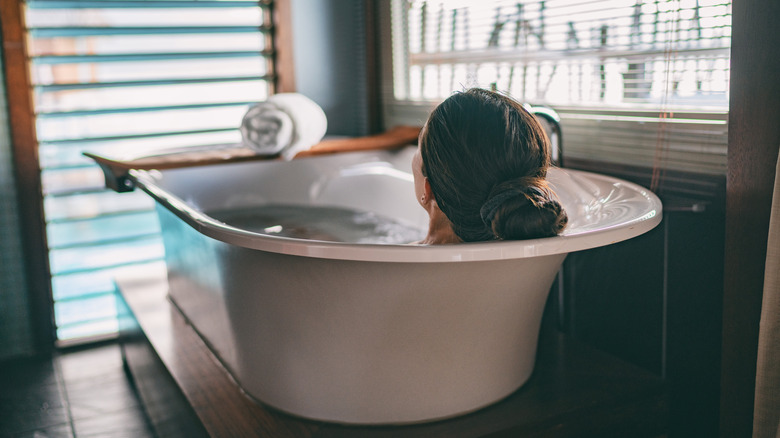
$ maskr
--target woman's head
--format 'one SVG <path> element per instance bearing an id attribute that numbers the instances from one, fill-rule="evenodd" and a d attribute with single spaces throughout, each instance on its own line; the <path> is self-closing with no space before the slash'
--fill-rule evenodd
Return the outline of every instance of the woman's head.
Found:
<path id="1" fill-rule="evenodd" d="M 480 241 L 498 239 L 524 239 L 557 235 L 566 225 L 567 217 L 545 180 L 547 170 L 550 165 L 550 147 L 548 138 L 536 118 L 515 101 L 501 94 L 481 89 L 471 89 L 454 95 L 440 104 L 431 114 L 420 136 L 420 171 L 426 179 L 437 205 L 449 220 L 456 235 L 463 241 Z"/>

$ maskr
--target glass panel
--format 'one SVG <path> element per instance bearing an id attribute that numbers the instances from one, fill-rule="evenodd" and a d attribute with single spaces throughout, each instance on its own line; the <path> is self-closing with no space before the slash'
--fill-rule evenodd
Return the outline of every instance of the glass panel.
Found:
<path id="1" fill-rule="evenodd" d="M 106 319 L 95 321 L 81 323 L 57 329 L 57 338 L 61 340 L 67 340 L 116 333 L 118 329 L 118 322 L 116 318 L 116 311 L 112 314 L 106 313 Z M 98 303 L 100 309 L 106 309 L 117 304 L 114 300 L 110 300 L 106 299 Z M 77 308 L 68 311 L 78 312 L 81 311 Z M 54 310 L 57 311 L 56 305 Z"/>
<path id="2" fill-rule="evenodd" d="M 141 191 L 129 193 L 116 193 L 107 191 L 98 193 L 87 193 L 63 196 L 47 196 L 44 200 L 45 216 L 49 222 L 71 218 L 88 218 L 106 214 L 115 214 L 125 212 L 136 212 L 140 210 L 148 210 L 154 208 L 154 200 Z"/>
<path id="3" fill-rule="evenodd" d="M 65 111 L 113 109 L 181 105 L 188 105 L 218 103 L 256 101 L 265 99 L 267 94 L 267 87 L 265 81 L 257 80 L 252 82 L 233 82 L 156 86 L 144 86 L 78 90 L 66 90 L 57 92 L 41 93 L 36 93 L 36 108 L 41 113 Z"/>
<path id="4" fill-rule="evenodd" d="M 145 9 L 154 8 L 207 8 L 246 7 L 258 7 L 257 0 L 140 0 L 27 0 L 26 5 L 32 9 L 56 9 L 60 10 L 98 8 L 104 9 L 109 8 L 141 8 Z M 264 2 L 260 6 L 269 6 L 269 2 Z"/>
<path id="5" fill-rule="evenodd" d="M 85 191 L 96 191 L 104 189 L 104 177 L 102 171 L 95 164 L 87 168 L 48 170 L 42 172 L 41 176 L 43 193 L 46 195 Z"/>
<path id="6" fill-rule="evenodd" d="M 666 62 L 662 57 L 649 57 L 645 61 L 633 63 L 620 59 L 595 60 L 591 59 L 532 61 L 522 63 L 486 62 L 474 65 L 463 64 L 434 66 L 430 65 L 410 69 L 411 91 L 410 98 L 432 100 L 463 88 L 468 84 L 489 87 L 493 84 L 514 96 L 522 96 L 523 100 L 561 105 L 602 106 L 636 108 L 642 107 L 657 108 L 661 103 L 672 104 L 679 109 L 689 109 L 722 108 L 726 97 L 728 82 L 728 61 L 722 57 L 680 56 L 673 62 Z M 670 89 L 666 71 L 673 79 Z"/>
<path id="7" fill-rule="evenodd" d="M 240 143 L 241 139 L 240 132 L 234 127 L 221 132 L 191 134 L 123 140 L 87 142 L 68 145 L 45 143 L 39 147 L 39 158 L 42 169 L 56 167 L 79 166 L 94 164 L 94 161 L 81 154 L 84 150 L 99 154 L 118 154 L 124 152 L 141 154 L 146 151 L 150 153 L 163 149 L 187 147 L 195 147 L 207 145 L 232 144 Z"/>
<path id="8" fill-rule="evenodd" d="M 67 301 L 55 303 L 55 312 L 58 316 L 58 326 L 65 326 L 96 319 L 107 319 L 116 316 L 115 301 L 115 295 L 109 291 L 109 292 L 102 296 L 93 297 L 75 301 Z"/>
<path id="9" fill-rule="evenodd" d="M 114 289 L 114 281 L 117 276 L 121 275 L 125 277 L 147 275 L 151 272 L 165 272 L 165 264 L 161 261 L 154 261 L 145 263 L 133 264 L 110 269 L 65 275 L 61 275 L 53 277 L 53 294 L 55 300 L 62 300 L 103 293 Z"/>
<path id="10" fill-rule="evenodd" d="M 125 239 L 133 237 L 141 237 L 159 232 L 160 228 L 156 214 L 152 211 L 116 216 L 105 216 L 92 219 L 51 223 L 47 226 L 48 244 L 52 249 L 75 245 L 80 245 L 103 242 L 118 239 Z"/>
<path id="11" fill-rule="evenodd" d="M 405 2 L 395 11 L 402 11 L 404 35 L 394 37 L 394 44 L 405 44 L 405 59 L 394 59 L 405 73 L 395 78 L 395 97 L 400 100 L 439 100 L 454 91 L 472 86 L 491 87 L 508 92 L 522 100 L 557 104 L 590 106 L 599 105 L 636 107 L 636 104 L 680 108 L 727 107 L 728 61 L 730 41 L 730 2 L 723 0 L 674 1 L 670 0 L 551 0 L 520 3 L 502 0 L 485 0 L 477 6 L 464 1 L 413 0 Z"/>
<path id="12" fill-rule="evenodd" d="M 65 65 L 31 64 L 31 74 L 36 85 L 54 84 L 87 83 L 176 79 L 248 76 L 252 75 L 259 77 L 267 74 L 267 60 L 259 56 L 251 58 L 222 59 L 172 60 L 159 60 L 142 62 L 120 61 L 102 64 L 94 63 L 87 63 L 76 65 Z"/>
<path id="13" fill-rule="evenodd" d="M 121 9 L 39 9 L 27 15 L 27 28 L 66 27 L 163 27 L 186 26 L 207 26 L 211 27 L 226 26 L 255 26 L 263 21 L 261 8 L 243 8 L 222 8 L 218 10 L 211 8 L 188 8 L 184 11 L 180 8 L 164 9 L 160 8 L 150 9 L 139 9 L 135 8 Z"/>
<path id="14" fill-rule="evenodd" d="M 124 264 L 135 263 L 157 260 L 162 258 L 164 254 L 161 238 L 157 236 L 126 242 L 107 245 L 51 251 L 50 256 L 50 262 L 53 275 L 58 275 L 119 266 Z"/>
<path id="15" fill-rule="evenodd" d="M 550 105 L 560 114 L 563 131 L 565 157 L 711 174 L 726 174 L 727 126 L 731 24 L 731 0 L 487 0 L 476 3 L 465 0 L 395 0 L 384 11 L 391 31 L 389 45 L 393 51 L 381 59 L 392 76 L 385 78 L 384 115 L 386 124 L 422 124 L 436 104 L 454 92 L 472 87 L 494 88 L 524 102 Z M 702 126 L 682 114 L 691 114 L 692 119 L 718 120 L 719 125 Z M 615 112 L 634 112 L 635 119 L 615 121 Z M 681 132 L 675 128 L 684 124 L 691 130 Z"/>
<path id="16" fill-rule="evenodd" d="M 260 51 L 265 48 L 264 39 L 256 33 L 234 33 L 229 34 L 185 35 L 118 35 L 41 38 L 35 39 L 30 48 L 30 56 L 79 55 L 87 55 L 99 53 L 106 54 L 165 53 L 191 53 L 225 51 Z"/>
<path id="17" fill-rule="evenodd" d="M 250 103 L 245 103 L 223 107 L 175 110 L 158 110 L 145 112 L 89 115 L 80 115 L 69 117 L 45 118 L 39 118 L 37 124 L 40 141 L 72 140 L 121 136 L 141 135 L 155 133 L 161 134 L 214 129 L 237 128 Z"/>

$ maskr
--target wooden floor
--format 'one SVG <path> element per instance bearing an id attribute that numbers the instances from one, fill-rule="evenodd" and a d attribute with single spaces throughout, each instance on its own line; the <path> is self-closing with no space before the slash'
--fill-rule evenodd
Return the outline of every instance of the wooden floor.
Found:
<path id="1" fill-rule="evenodd" d="M 120 348 L 116 342 L 105 342 L 98 344 L 60 350 L 51 355 L 11 359 L 0 363 L 0 437 L 27 438 L 119 437 L 134 438 L 154 438 L 155 434 L 130 380 L 124 371 Z"/>
<path id="2" fill-rule="evenodd" d="M 653 374 L 551 331 L 542 333 L 534 373 L 528 383 L 504 400 L 474 413 L 447 420 L 411 426 L 346 426 L 305 420 L 281 413 L 254 401 L 244 394 L 173 304 L 167 300 L 167 284 L 163 276 L 155 274 L 145 279 L 118 279 L 118 287 L 131 312 L 122 318 L 122 340 L 124 356 L 150 418 L 160 436 L 374 437 L 473 437 L 496 436 L 551 437 L 597 436 L 602 437 L 655 437 L 665 434 L 668 414 L 665 390 L 662 380 Z"/>

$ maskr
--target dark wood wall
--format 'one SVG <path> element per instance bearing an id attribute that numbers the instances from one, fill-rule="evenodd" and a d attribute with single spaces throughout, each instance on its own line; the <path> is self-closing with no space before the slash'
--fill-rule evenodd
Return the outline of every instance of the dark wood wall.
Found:
<path id="1" fill-rule="evenodd" d="M 777 27 L 780 22 L 780 3 L 776 0 L 741 0 L 733 2 L 733 13 L 727 191 L 723 316 L 723 343 L 721 384 L 720 437 L 746 437 L 751 435 L 759 323 L 763 284 L 769 216 L 776 163 L 780 146 L 780 32 Z"/>
<path id="2" fill-rule="evenodd" d="M 275 72 L 274 91 L 276 93 L 296 92 L 295 73 L 293 51 L 293 37 L 291 11 L 291 0 L 274 0 L 273 5 L 273 46 L 275 52 L 272 69 Z"/>
<path id="3" fill-rule="evenodd" d="M 55 338 L 47 241 L 46 240 L 38 151 L 32 94 L 29 75 L 22 2 L 14 0 L 0 0 L 0 29 L 2 33 L 3 59 L 11 133 L 12 149 L 21 220 L 27 283 L 29 290 L 30 314 L 34 336 L 35 348 L 40 354 L 52 351 Z"/>
<path id="4" fill-rule="evenodd" d="M 561 328 L 574 337 L 664 377 L 667 384 L 669 408 L 669 438 L 718 436 L 721 341 L 721 309 L 723 293 L 725 177 L 667 170 L 661 185 L 656 191 L 664 205 L 663 220 L 659 226 L 642 236 L 604 247 L 570 254 L 563 267 L 563 306 Z M 650 185 L 653 169 L 570 159 L 565 166 L 616 176 L 646 186 Z"/>

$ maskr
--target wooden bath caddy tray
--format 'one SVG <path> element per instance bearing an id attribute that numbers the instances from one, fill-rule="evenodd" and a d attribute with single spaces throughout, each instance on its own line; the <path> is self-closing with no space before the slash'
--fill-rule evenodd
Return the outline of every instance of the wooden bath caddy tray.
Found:
<path id="1" fill-rule="evenodd" d="M 523 387 L 502 401 L 470 414 L 446 420 L 407 426 L 349 426 L 306 420 L 281 413 L 254 401 L 244 394 L 178 309 L 167 298 L 168 282 L 163 268 L 146 270 L 147 278 L 119 278 L 120 341 L 127 371 L 131 374 L 150 419 L 160 437 L 307 437 L 385 438 L 444 437 L 452 438 L 491 437 L 656 437 L 665 435 L 668 413 L 665 384 L 660 377 L 560 334 L 550 327 L 544 328 L 540 340 L 534 374 Z"/>
<path id="2" fill-rule="evenodd" d="M 279 159 L 277 155 L 271 156 L 258 154 L 253 150 L 241 144 L 232 144 L 164 150 L 154 154 L 110 156 L 87 152 L 83 154 L 98 163 L 104 174 L 107 187 L 119 192 L 129 191 L 133 189 L 132 184 L 128 178 L 129 170 L 134 169 L 148 170 L 153 169 L 166 169 L 239 162 L 246 161 Z M 396 149 L 416 143 L 421 128 L 412 126 L 397 126 L 383 133 L 371 136 L 339 139 L 328 139 L 296 154 L 294 159 L 312 156 L 348 152 Z"/>

